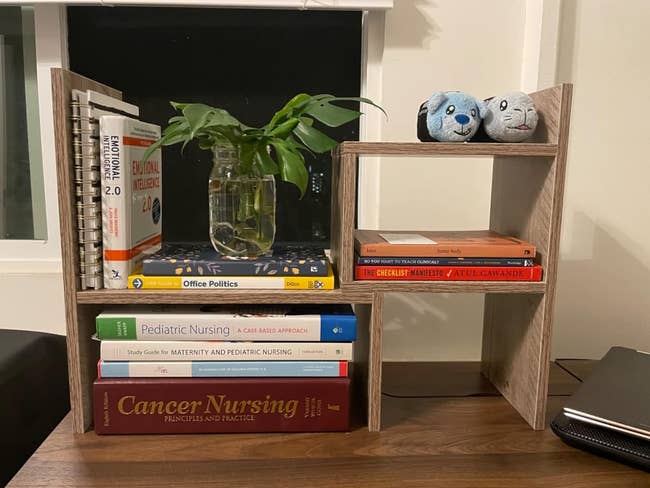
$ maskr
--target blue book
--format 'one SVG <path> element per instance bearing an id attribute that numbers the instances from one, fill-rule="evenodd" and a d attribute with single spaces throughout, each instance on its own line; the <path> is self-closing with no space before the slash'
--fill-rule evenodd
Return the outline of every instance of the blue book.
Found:
<path id="1" fill-rule="evenodd" d="M 356 264 L 362 266 L 497 266 L 520 267 L 532 267 L 535 260 L 526 258 L 452 258 L 444 257 L 440 258 L 428 257 L 383 257 L 361 256 L 355 255 L 356 259 Z"/>
<path id="2" fill-rule="evenodd" d="M 348 377 L 348 361 L 197 361 L 118 361 L 114 362 L 100 360 L 98 367 L 100 378 L 150 378 L 167 377 L 171 378 L 188 377 Z"/>
<path id="3" fill-rule="evenodd" d="M 146 276 L 328 276 L 328 262 L 323 249 L 304 246 L 283 246 L 272 249 L 268 254 L 254 259 L 240 258 L 225 258 L 216 251 L 210 243 L 197 242 L 199 243 L 164 243 L 159 251 L 145 257 L 142 263 L 142 274 Z"/>

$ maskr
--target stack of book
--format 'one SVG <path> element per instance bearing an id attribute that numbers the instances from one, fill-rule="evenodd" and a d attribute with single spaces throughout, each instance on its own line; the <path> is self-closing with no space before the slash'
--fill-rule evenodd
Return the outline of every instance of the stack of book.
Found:
<path id="1" fill-rule="evenodd" d="M 435 281 L 542 281 L 542 267 L 535 263 L 536 246 L 517 238 L 500 234 L 493 231 L 460 231 L 442 232 L 426 231 L 420 232 L 357 230 L 355 234 L 355 280 L 412 280 Z"/>
<path id="2" fill-rule="evenodd" d="M 139 121 L 139 107 L 91 90 L 71 90 L 71 121 L 73 137 L 74 180 L 76 200 L 79 262 L 79 282 L 81 290 L 108 288 L 127 288 L 127 276 L 136 268 L 145 255 L 160 249 L 162 200 L 161 150 L 156 150 L 146 163 L 140 161 L 147 148 L 161 137 L 160 126 Z"/>
<path id="3" fill-rule="evenodd" d="M 96 317 L 97 338 L 101 340 L 101 358 L 98 364 L 98 378 L 94 384 L 94 408 L 95 430 L 99 434 L 245 432 L 346 431 L 350 424 L 350 382 L 347 365 L 352 358 L 352 343 L 356 338 L 356 318 L 350 305 L 272 307 L 248 306 L 230 306 L 127 308 L 103 312 Z"/>
<path id="4" fill-rule="evenodd" d="M 334 288 L 334 276 L 328 259 L 322 249 L 297 246 L 278 246 L 266 255 L 255 259 L 237 258 L 226 258 L 217 253 L 209 242 L 203 243 L 165 243 L 160 251 L 150 255 L 143 260 L 141 273 L 129 275 L 128 287 L 136 289 L 285 289 L 302 290 L 306 289 L 327 290 Z"/>

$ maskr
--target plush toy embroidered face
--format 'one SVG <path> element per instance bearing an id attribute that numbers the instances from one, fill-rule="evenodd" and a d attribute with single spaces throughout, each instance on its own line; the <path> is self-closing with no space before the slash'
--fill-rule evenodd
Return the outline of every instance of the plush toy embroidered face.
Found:
<path id="1" fill-rule="evenodd" d="M 463 142 L 469 140 L 476 132 L 485 113 L 485 107 L 484 102 L 476 99 L 471 95 L 461 92 L 435 92 L 427 103 L 427 110 L 426 123 L 429 134 L 434 140 L 445 142 Z"/>
<path id="2" fill-rule="evenodd" d="M 536 128 L 538 121 L 538 115 L 535 108 L 533 100 L 525 93 L 521 92 L 512 92 L 504 95 L 490 99 L 487 104 L 487 113 L 484 120 L 484 127 L 485 131 L 490 138 L 500 142 L 520 142 L 527 139 L 532 136 Z"/>

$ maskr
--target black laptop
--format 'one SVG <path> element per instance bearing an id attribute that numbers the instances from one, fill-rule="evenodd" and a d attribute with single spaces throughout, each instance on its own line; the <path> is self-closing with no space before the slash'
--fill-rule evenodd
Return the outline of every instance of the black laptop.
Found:
<path id="1" fill-rule="evenodd" d="M 644 439 L 650 440 L 650 354 L 623 347 L 612 347 L 595 367 L 590 375 L 564 405 L 564 415 L 570 418 Z"/>

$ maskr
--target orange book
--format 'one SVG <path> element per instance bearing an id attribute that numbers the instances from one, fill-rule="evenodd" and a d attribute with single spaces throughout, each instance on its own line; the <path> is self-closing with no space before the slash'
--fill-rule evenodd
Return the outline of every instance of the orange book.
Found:
<path id="1" fill-rule="evenodd" d="M 360 256 L 403 257 L 441 257 L 508 258 L 534 258 L 536 251 L 535 246 L 518 238 L 503 235 L 490 230 L 472 231 L 389 231 L 365 230 L 357 229 L 355 233 L 355 249 Z"/>

